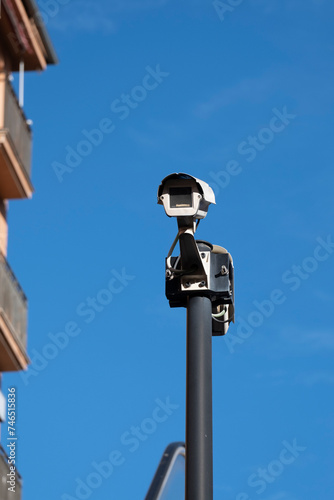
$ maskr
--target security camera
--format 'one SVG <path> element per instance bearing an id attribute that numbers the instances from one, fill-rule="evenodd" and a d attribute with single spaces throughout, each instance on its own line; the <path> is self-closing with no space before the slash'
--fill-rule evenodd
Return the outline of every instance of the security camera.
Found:
<path id="1" fill-rule="evenodd" d="M 163 205 L 166 213 L 169 217 L 186 218 L 191 218 L 194 220 L 204 219 L 207 214 L 208 208 L 211 203 L 215 204 L 215 196 L 211 187 L 205 182 L 185 173 L 173 173 L 164 178 L 159 187 L 158 192 L 158 203 Z"/>
<path id="2" fill-rule="evenodd" d="M 178 225 L 178 232 L 167 255 L 165 272 L 166 282 L 166 294 L 171 307 L 187 307 L 189 298 L 196 295 L 210 298 L 212 305 L 212 331 L 214 335 L 222 335 L 226 333 L 230 322 L 234 320 L 234 277 L 232 257 L 224 248 L 202 240 L 195 240 L 195 234 L 199 220 L 206 217 L 210 203 L 215 204 L 215 196 L 211 187 L 205 182 L 185 173 L 173 173 L 163 179 L 158 189 L 158 204 L 163 205 L 166 213 L 170 217 L 176 217 Z M 180 250 L 179 256 L 173 256 L 173 252 L 178 242 Z"/>

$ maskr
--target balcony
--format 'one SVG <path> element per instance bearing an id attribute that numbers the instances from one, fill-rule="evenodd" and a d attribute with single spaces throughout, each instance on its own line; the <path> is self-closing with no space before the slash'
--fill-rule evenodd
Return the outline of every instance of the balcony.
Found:
<path id="1" fill-rule="evenodd" d="M 14 91 L 9 81 L 6 73 L 0 73 L 0 197 L 3 199 L 24 198 L 31 197 L 33 190 L 30 178 L 31 170 L 32 133 L 25 116 L 19 104 Z"/>
<path id="2" fill-rule="evenodd" d="M 0 500 L 21 500 L 22 479 L 17 470 L 15 471 L 16 475 L 15 480 L 15 492 L 11 491 L 8 491 L 9 484 L 7 484 L 8 475 L 10 472 L 8 461 L 8 457 L 5 451 L 0 444 Z"/>
<path id="3" fill-rule="evenodd" d="M 29 361 L 26 351 L 27 333 L 27 299 L 6 260 L 4 256 L 0 252 L 0 372 L 7 371 L 18 371 L 27 368 Z"/>
<path id="4" fill-rule="evenodd" d="M 27 71 L 37 71 L 44 70 L 48 64 L 56 64 L 58 60 L 46 29 L 42 20 L 43 14 L 38 13 L 38 8 L 36 0 L 1 0 L 0 33 L 1 31 L 1 44 L 6 50 L 11 61 L 11 67 L 12 71 L 18 71 L 20 62 L 23 61 Z M 51 18 L 55 11 L 51 9 L 49 12 Z M 48 6 L 43 7 L 48 12 Z M 47 4 L 56 2 L 44 2 Z M 58 3 L 66 3 L 61 1 Z"/>

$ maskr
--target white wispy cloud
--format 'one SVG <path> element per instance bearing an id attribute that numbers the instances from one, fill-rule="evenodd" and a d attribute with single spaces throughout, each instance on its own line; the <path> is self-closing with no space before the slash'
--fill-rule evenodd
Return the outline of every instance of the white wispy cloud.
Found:
<path id="1" fill-rule="evenodd" d="M 137 146 L 145 148 L 157 148 L 160 146 L 159 142 L 156 137 L 155 137 L 151 134 L 141 129 L 141 130 L 137 129 L 133 127 L 128 127 L 127 130 L 127 134 L 129 137 Z"/>
<path id="2" fill-rule="evenodd" d="M 280 491 L 265 498 L 262 500 L 297 500 L 297 498 L 289 492 L 287 491 Z"/>
<path id="3" fill-rule="evenodd" d="M 276 75 L 267 73 L 257 77 L 244 79 L 232 86 L 228 86 L 224 87 L 219 91 L 213 95 L 207 100 L 197 105 L 195 109 L 195 115 L 206 118 L 222 108 L 235 104 L 237 102 L 243 102 L 254 103 L 261 102 L 270 95 L 271 92 L 276 80 Z"/>
<path id="4" fill-rule="evenodd" d="M 258 8 L 263 14 L 267 15 L 271 15 L 276 12 L 279 7 L 281 7 L 284 2 L 277 0 L 272 0 L 269 2 L 266 0 L 250 0 L 250 5 L 255 8 Z"/>
<path id="5" fill-rule="evenodd" d="M 245 103 L 250 104 L 264 103 L 273 96 L 284 92 L 289 96 L 294 99 L 300 109 L 302 109 L 303 114 L 308 113 L 315 115 L 321 115 L 328 112 L 328 106 L 333 105 L 334 99 L 330 80 L 324 79 L 322 74 L 315 73 L 304 67 L 302 63 L 293 65 L 289 64 L 282 65 L 278 65 L 255 77 L 244 78 L 232 85 L 222 85 L 220 90 L 198 103 L 194 105 L 194 115 L 200 118 L 208 118 L 212 115 L 228 106 L 240 105 Z M 326 64 L 328 65 L 326 71 L 333 66 L 331 61 L 327 64 L 327 61 L 318 62 L 323 71 Z M 308 49 L 300 47 L 300 52 Z"/>
<path id="6" fill-rule="evenodd" d="M 118 0 L 113 2 L 111 7 L 114 12 L 119 11 L 133 11 L 157 9 L 162 7 L 167 4 L 170 0 L 140 0 L 136 1 L 132 0 Z"/>
<path id="7" fill-rule="evenodd" d="M 105 1 L 96 2 L 80 0 L 77 1 L 73 0 L 64 5 L 58 4 L 56 9 L 50 13 L 43 5 L 43 2 L 39 6 L 41 12 L 46 19 L 46 24 L 50 23 L 53 28 L 63 31 L 72 30 L 90 33 L 100 32 L 107 33 L 113 33 L 117 31 L 117 16 L 123 13 L 128 14 L 148 10 L 158 9 L 166 5 L 171 0 L 115 0 L 111 2 Z"/>
<path id="8" fill-rule="evenodd" d="M 285 344 L 289 343 L 291 347 L 295 346 L 303 350 L 300 352 L 313 352 L 326 350 L 327 351 L 334 349 L 334 335 L 333 331 L 326 329 L 309 330 L 303 329 L 299 327 L 293 327 L 291 326 L 281 331 L 281 336 L 285 343 Z"/>
<path id="9" fill-rule="evenodd" d="M 315 289 L 314 294 L 315 297 L 320 300 L 326 303 L 333 303 L 334 301 L 334 294 L 332 293 L 330 293 L 321 289 Z"/>
<path id="10" fill-rule="evenodd" d="M 274 15 L 278 9 L 282 9 L 288 11 L 310 10 L 314 10 L 325 5 L 330 3 L 330 0 L 271 0 L 269 3 L 268 0 L 249 0 L 250 5 L 261 10 L 263 14 L 270 15 Z"/>
<path id="11" fill-rule="evenodd" d="M 82 2 L 73 2 L 63 6 L 60 5 L 59 10 L 56 15 L 49 18 L 50 25 L 55 29 L 62 31 L 69 31 L 73 30 L 81 32 L 94 33 L 99 31 L 105 33 L 114 33 L 116 30 L 116 25 L 104 5 L 99 3 L 80 1 Z M 43 13 L 43 8 L 40 8 L 41 12 Z"/>
<path id="12" fill-rule="evenodd" d="M 326 385 L 334 385 L 334 371 L 328 370 L 316 370 L 300 371 L 295 374 L 293 370 L 279 369 L 276 370 L 260 372 L 256 374 L 256 378 L 263 381 L 267 381 L 272 386 L 292 385 L 297 386 L 303 386 L 307 388 L 311 388 L 319 384 Z"/>
<path id="13" fill-rule="evenodd" d="M 255 375 L 257 379 L 262 380 L 266 380 L 266 381 L 270 380 L 270 385 L 273 386 L 280 386 L 286 383 L 289 378 L 289 374 L 288 370 L 282 369 L 276 369 L 278 370 L 274 370 L 267 372 L 259 372 Z"/>
<path id="14" fill-rule="evenodd" d="M 334 385 L 334 371 L 312 371 L 308 372 L 299 373 L 295 378 L 295 383 L 298 385 L 302 385 L 308 387 L 313 387 L 319 384 Z"/>

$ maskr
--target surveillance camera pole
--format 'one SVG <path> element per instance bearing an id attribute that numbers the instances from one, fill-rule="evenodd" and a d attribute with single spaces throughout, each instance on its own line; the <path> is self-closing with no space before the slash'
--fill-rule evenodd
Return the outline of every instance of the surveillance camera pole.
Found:
<path id="1" fill-rule="evenodd" d="M 210 298 L 199 295 L 188 297 L 187 312 L 187 364 L 186 395 L 186 463 L 185 500 L 213 500 L 213 462 L 212 439 L 212 351 L 211 347 L 212 341 L 212 306 Z"/>
<path id="2" fill-rule="evenodd" d="M 186 415 L 186 451 L 185 500 L 213 500 L 213 455 L 212 432 L 212 335 L 222 335 L 226 333 L 229 321 L 233 321 L 234 309 L 234 283 L 232 258 L 226 250 L 203 241 L 195 241 L 192 231 L 179 228 L 180 257 L 171 257 L 170 252 L 166 260 L 166 294 L 171 307 L 187 307 Z M 227 311 L 227 320 L 222 319 Z M 218 321 L 212 318 L 220 316 Z"/>
<path id="3" fill-rule="evenodd" d="M 168 175 L 162 182 L 158 190 L 158 203 L 163 205 L 168 216 L 177 218 L 179 230 L 166 259 L 166 296 L 171 307 L 187 307 L 186 426 L 186 453 L 185 500 L 213 500 L 213 463 L 212 430 L 212 335 L 224 335 L 227 331 L 230 321 L 234 321 L 234 277 L 232 256 L 223 248 L 203 241 L 196 241 L 194 236 L 199 220 L 205 217 L 210 203 L 215 203 L 214 193 L 207 183 L 186 174 L 181 173 Z M 178 240 L 180 247 L 180 255 L 176 257 L 171 256 Z"/>

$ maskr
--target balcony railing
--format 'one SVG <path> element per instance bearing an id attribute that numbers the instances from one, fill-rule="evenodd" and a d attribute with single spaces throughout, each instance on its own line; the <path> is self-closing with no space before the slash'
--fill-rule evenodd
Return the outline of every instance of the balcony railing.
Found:
<path id="1" fill-rule="evenodd" d="M 16 468 L 15 473 L 15 492 L 7 490 L 11 486 L 6 482 L 10 477 L 6 475 L 10 473 L 8 461 L 8 457 L 5 451 L 0 444 L 0 500 L 21 500 L 22 480 Z"/>
<path id="2" fill-rule="evenodd" d="M 0 313 L 4 318 L 21 349 L 25 352 L 27 340 L 27 299 L 19 284 L 6 259 L 0 251 Z"/>
<path id="3" fill-rule="evenodd" d="M 32 138 L 32 134 L 30 126 L 27 124 L 27 120 L 22 109 L 19 105 L 16 95 L 8 78 L 5 78 L 5 95 L 4 118 L 3 122 L 5 130 L 8 130 L 10 139 L 15 150 L 17 156 L 28 177 L 30 178 L 31 170 L 31 160 Z"/>

